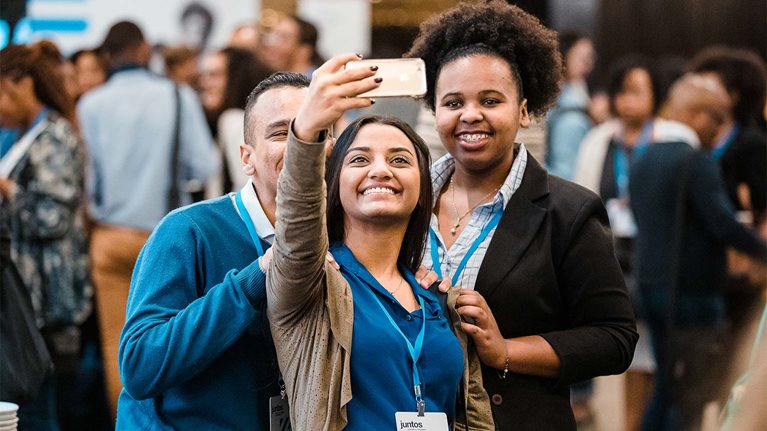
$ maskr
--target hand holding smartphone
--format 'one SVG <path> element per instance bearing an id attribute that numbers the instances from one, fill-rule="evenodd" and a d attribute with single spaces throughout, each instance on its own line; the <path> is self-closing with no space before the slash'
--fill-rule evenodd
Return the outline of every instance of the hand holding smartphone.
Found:
<path id="1" fill-rule="evenodd" d="M 358 97 L 380 98 L 385 97 L 412 97 L 419 98 L 424 96 L 426 92 L 425 64 L 421 58 L 402 58 L 400 59 L 371 59 L 352 61 L 348 62 L 345 67 L 348 69 L 359 68 L 368 68 L 372 66 L 378 66 L 376 76 L 384 79 L 378 88 L 359 95 Z"/>

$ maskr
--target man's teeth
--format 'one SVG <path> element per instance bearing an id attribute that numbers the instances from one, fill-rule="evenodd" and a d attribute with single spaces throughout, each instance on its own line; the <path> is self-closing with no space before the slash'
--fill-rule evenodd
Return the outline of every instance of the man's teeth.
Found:
<path id="1" fill-rule="evenodd" d="M 476 133 L 474 134 L 464 134 L 460 136 L 460 139 L 467 142 L 475 142 L 488 137 L 488 134 L 484 133 Z"/>
<path id="2" fill-rule="evenodd" d="M 394 192 L 392 189 L 381 187 L 376 187 L 365 190 L 363 194 L 366 195 L 376 193 L 383 193 L 394 194 Z"/>

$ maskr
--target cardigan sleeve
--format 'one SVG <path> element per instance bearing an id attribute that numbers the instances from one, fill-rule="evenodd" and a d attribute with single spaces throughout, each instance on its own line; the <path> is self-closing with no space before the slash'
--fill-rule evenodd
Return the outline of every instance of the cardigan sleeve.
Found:
<path id="1" fill-rule="evenodd" d="M 760 260 L 767 260 L 767 246 L 754 232 L 736 220 L 735 211 L 729 200 L 717 167 L 715 163 L 706 153 L 697 152 L 692 155 L 688 200 L 692 210 L 705 225 L 708 231 L 721 242 L 732 246 L 740 251 Z"/>
<path id="2" fill-rule="evenodd" d="M 142 250 L 135 265 L 126 310 L 126 322 L 120 338 L 118 358 L 122 380 L 126 390 L 132 397 L 139 400 L 158 396 L 168 389 L 188 381 L 207 368 L 242 336 L 256 317 L 256 309 L 265 299 L 265 277 L 256 260 L 241 270 L 230 270 L 220 283 L 210 288 L 204 296 L 198 297 L 196 270 L 203 259 L 200 248 L 201 234 L 192 220 L 186 217 L 183 212 L 172 212 L 159 224 Z"/>
<path id="3" fill-rule="evenodd" d="M 638 337 L 633 310 L 621 271 L 615 256 L 606 212 L 598 197 L 590 195 L 584 202 L 571 225 L 568 240 L 557 275 L 563 299 L 568 310 L 568 329 L 541 334 L 559 356 L 561 364 L 559 384 L 569 384 L 601 375 L 617 374 L 626 370 L 631 362 Z"/>
<path id="4" fill-rule="evenodd" d="M 328 238 L 325 220 L 325 208 L 326 204 L 324 179 L 325 159 L 325 142 L 310 143 L 298 140 L 293 133 L 293 125 L 291 121 L 283 167 L 278 180 L 275 236 L 272 259 L 267 274 L 267 300 L 270 322 L 275 326 L 290 326 L 316 306 L 324 304 L 325 290 L 325 256 L 328 249 Z"/>

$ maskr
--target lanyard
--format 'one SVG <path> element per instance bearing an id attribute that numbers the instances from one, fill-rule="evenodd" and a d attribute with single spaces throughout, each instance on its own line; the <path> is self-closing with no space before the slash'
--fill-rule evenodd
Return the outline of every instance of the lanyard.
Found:
<path id="1" fill-rule="evenodd" d="M 493 230 L 497 227 L 503 214 L 503 207 L 501 206 L 494 213 L 490 220 L 481 231 L 466 253 L 456 269 L 451 280 L 451 285 L 456 285 L 461 274 L 470 259 L 476 251 L 479 246 Z M 430 250 L 432 261 L 433 270 L 437 273 L 438 278 L 442 279 L 442 273 L 438 250 L 439 245 L 436 233 L 431 226 L 429 231 L 430 241 Z M 444 253 L 447 254 L 447 249 Z"/>
<path id="2" fill-rule="evenodd" d="M 264 251 L 263 246 L 260 239 L 257 234 L 255 227 L 251 218 L 242 200 L 240 191 L 235 194 L 235 200 L 237 207 L 251 237 L 256 247 L 259 257 L 264 256 Z"/>
<path id="3" fill-rule="evenodd" d="M 734 140 L 734 138 L 738 135 L 740 128 L 737 124 L 733 124 L 730 129 L 719 141 L 712 151 L 711 154 L 714 160 L 720 161 Z"/>
<path id="4" fill-rule="evenodd" d="M 422 386 L 417 364 L 420 357 L 423 345 L 425 332 L 426 318 L 424 303 L 423 298 L 419 296 L 418 297 L 423 316 L 423 320 L 422 325 L 414 346 L 410 342 L 395 322 L 378 297 L 375 292 L 371 292 L 383 312 L 392 326 L 401 336 L 405 342 L 413 362 L 413 384 L 417 410 L 419 416 L 424 416 L 425 404 L 422 394 Z"/>
<path id="5" fill-rule="evenodd" d="M 634 158 L 641 156 L 646 152 L 652 139 L 653 129 L 653 122 L 648 120 L 643 127 L 632 150 L 629 150 L 623 143 L 623 139 L 621 138 L 614 140 L 617 144 L 615 148 L 614 157 L 614 169 L 615 181 L 617 186 L 619 198 L 628 196 L 629 176 L 629 151 Z"/>

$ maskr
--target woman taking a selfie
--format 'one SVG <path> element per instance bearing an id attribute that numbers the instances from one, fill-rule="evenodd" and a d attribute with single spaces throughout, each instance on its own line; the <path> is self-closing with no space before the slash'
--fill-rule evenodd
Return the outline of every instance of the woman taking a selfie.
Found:
<path id="1" fill-rule="evenodd" d="M 426 22 L 407 56 L 425 59 L 428 88 L 425 103 L 435 114 L 438 133 L 449 154 L 433 165 L 434 211 L 424 265 L 451 279 L 453 285 L 461 287 L 457 311 L 467 320 L 461 326 L 473 338 L 482 362 L 484 385 L 492 401 L 494 420 L 500 430 L 576 430 L 569 397 L 569 384 L 601 375 L 619 373 L 629 367 L 637 337 L 632 309 L 613 249 L 606 212 L 598 196 L 576 185 L 549 175 L 515 139 L 519 128 L 528 126 L 530 114 L 542 115 L 558 93 L 561 68 L 555 33 L 520 9 L 498 0 L 483 5 L 462 4 Z"/>
<path id="2" fill-rule="evenodd" d="M 420 264 L 430 217 L 431 197 L 428 150 L 422 140 L 402 121 L 383 117 L 365 116 L 351 124 L 338 139 L 327 162 L 327 205 L 325 198 L 325 135 L 328 128 L 348 109 L 370 107 L 371 99 L 354 97 L 379 85 L 382 79 L 375 77 L 376 67 L 344 70 L 345 62 L 358 59 L 354 54 L 333 58 L 315 71 L 305 100 L 288 132 L 286 154 L 277 192 L 277 217 L 275 241 L 267 271 L 268 314 L 280 366 L 285 381 L 293 428 L 304 430 L 367 430 L 400 429 L 403 423 L 417 421 L 446 430 L 453 421 L 480 430 L 493 430 L 488 397 L 482 388 L 478 357 L 465 355 L 466 334 L 452 335 L 450 322 L 460 322 L 453 308 L 443 309 L 437 295 L 420 287 L 413 274 Z M 341 270 L 325 262 L 327 249 L 333 254 Z M 466 408 L 456 406 L 457 397 Z"/>

